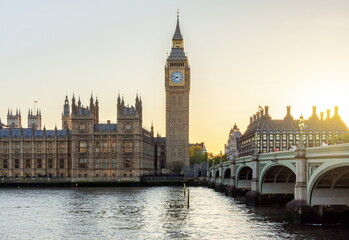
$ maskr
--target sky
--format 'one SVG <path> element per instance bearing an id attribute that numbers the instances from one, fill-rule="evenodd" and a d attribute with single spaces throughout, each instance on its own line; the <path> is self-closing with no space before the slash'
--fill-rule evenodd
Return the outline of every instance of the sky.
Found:
<path id="1" fill-rule="evenodd" d="M 81 98 L 82 104 L 88 104 L 91 93 L 100 100 L 100 122 L 116 121 L 116 100 L 119 93 L 124 97 L 126 103 L 133 104 L 137 93 L 141 95 L 143 103 L 143 125 L 148 130 L 153 122 L 156 132 L 165 137 L 165 102 L 164 65 L 171 48 L 171 41 L 175 28 L 177 7 L 180 12 L 180 25 L 191 69 L 190 118 L 190 142 L 205 142 L 208 151 L 215 153 L 223 150 L 230 130 L 235 122 L 243 133 L 249 122 L 249 117 L 257 111 L 259 106 L 268 105 L 270 114 L 274 119 L 283 118 L 286 113 L 286 106 L 292 106 L 292 115 L 297 119 L 302 113 L 307 119 L 311 114 L 312 106 L 317 106 L 318 112 L 338 106 L 343 120 L 349 124 L 349 1 L 297 0 L 288 1 L 232 0 L 223 1 L 193 0 L 166 1 L 160 0 L 139 0 L 127 1 L 105 0 L 64 0 L 60 1 L 28 0 L 0 1 L 0 117 L 5 123 L 8 108 L 22 110 L 22 124 L 27 127 L 27 110 L 34 107 L 34 100 L 38 101 L 35 107 L 41 110 L 46 129 L 61 128 L 61 115 L 66 94 L 71 98 L 73 93 Z"/>

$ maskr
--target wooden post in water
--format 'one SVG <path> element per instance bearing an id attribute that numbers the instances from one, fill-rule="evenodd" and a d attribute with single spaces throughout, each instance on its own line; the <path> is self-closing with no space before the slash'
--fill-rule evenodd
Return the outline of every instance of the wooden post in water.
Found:
<path id="1" fill-rule="evenodd" d="M 187 208 L 189 208 L 190 195 L 190 191 L 188 188 L 187 201 Z"/>
<path id="2" fill-rule="evenodd" d="M 187 184 L 183 183 L 183 190 L 184 198 L 186 195 L 186 185 Z"/>

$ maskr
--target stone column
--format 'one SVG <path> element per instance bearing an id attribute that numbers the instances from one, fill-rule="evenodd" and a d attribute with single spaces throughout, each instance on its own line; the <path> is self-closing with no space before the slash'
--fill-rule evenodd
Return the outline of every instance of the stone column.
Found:
<path id="1" fill-rule="evenodd" d="M 289 219 L 294 222 L 299 223 L 303 222 L 306 217 L 308 216 L 312 209 L 308 206 L 307 199 L 307 173 L 306 175 L 307 168 L 306 151 L 303 147 L 295 150 L 296 168 L 296 181 L 294 189 L 294 199 L 286 205 L 287 215 Z"/>
<path id="2" fill-rule="evenodd" d="M 295 151 L 296 165 L 296 177 L 295 192 L 294 190 L 295 196 L 295 200 L 307 204 L 307 192 L 306 173 L 307 161 L 305 157 L 306 154 L 305 149 L 298 149 Z"/>
<path id="3" fill-rule="evenodd" d="M 230 186 L 235 188 L 236 186 L 236 165 L 235 160 L 234 162 L 230 164 L 231 174 L 230 184 L 229 184 Z"/>
<path id="4" fill-rule="evenodd" d="M 226 195 L 231 197 L 235 197 L 237 196 L 236 179 L 236 167 L 235 158 L 231 164 L 230 163 L 231 174 L 230 183 L 228 187 L 227 185 L 226 191 Z"/>
<path id="5" fill-rule="evenodd" d="M 246 193 L 246 203 L 249 205 L 258 205 L 259 203 L 260 198 L 259 187 L 259 162 L 258 155 L 256 152 L 252 157 L 251 161 L 252 163 L 252 174 L 251 189 L 250 191 Z"/>

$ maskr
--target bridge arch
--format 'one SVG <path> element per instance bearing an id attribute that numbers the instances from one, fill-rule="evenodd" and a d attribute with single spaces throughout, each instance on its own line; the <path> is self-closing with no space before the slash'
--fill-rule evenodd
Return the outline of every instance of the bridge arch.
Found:
<path id="1" fill-rule="evenodd" d="M 313 173 L 310 177 L 308 182 L 307 193 L 307 201 L 310 206 L 319 205 L 349 205 L 349 164 L 348 159 L 343 159 L 334 164 L 332 162 L 336 160 L 330 160 L 318 167 Z"/>
<path id="2" fill-rule="evenodd" d="M 223 181 L 223 185 L 230 185 L 231 173 L 231 168 L 229 167 L 225 169 L 224 168 L 223 178 L 222 183 Z"/>
<path id="3" fill-rule="evenodd" d="M 237 188 L 244 189 L 251 189 L 251 185 L 252 179 L 253 170 L 251 167 L 247 166 L 242 166 L 244 167 L 240 167 L 237 173 L 237 185 L 236 183 Z"/>
<path id="4" fill-rule="evenodd" d="M 296 178 L 295 168 L 291 168 L 290 166 L 283 164 L 271 164 L 268 166 L 261 172 L 259 184 L 259 187 L 261 194 L 294 194 L 294 189 Z"/>

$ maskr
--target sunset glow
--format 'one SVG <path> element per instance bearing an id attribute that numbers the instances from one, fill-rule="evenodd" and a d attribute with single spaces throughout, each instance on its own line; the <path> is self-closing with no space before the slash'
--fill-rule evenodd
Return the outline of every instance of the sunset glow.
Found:
<path id="1" fill-rule="evenodd" d="M 33 108 L 33 101 L 38 100 L 36 107 L 41 109 L 45 126 L 52 129 L 56 125 L 61 127 L 61 114 L 66 94 L 80 96 L 83 104 L 87 104 L 91 93 L 98 96 L 100 104 L 100 120 L 116 122 L 116 100 L 118 92 L 124 96 L 126 103 L 133 104 L 137 92 L 142 96 L 145 128 L 149 128 L 154 123 L 155 131 L 165 137 L 165 105 L 164 64 L 171 47 L 171 39 L 175 28 L 177 7 L 181 13 L 181 26 L 185 47 L 191 67 L 190 122 L 190 142 L 205 142 L 208 152 L 220 153 L 235 122 L 243 133 L 249 122 L 249 116 L 256 112 L 259 106 L 270 105 L 270 115 L 275 119 L 284 117 L 288 105 L 292 106 L 292 115 L 297 119 L 302 113 L 305 118 L 311 116 L 312 106 L 317 106 L 318 113 L 339 105 L 339 113 L 345 122 L 349 124 L 349 104 L 348 100 L 349 78 L 349 1 L 343 1 L 234 1 L 177 1 L 173 3 L 162 1 L 138 1 L 130 2 L 104 1 L 102 5 L 97 1 L 59 1 L 53 2 L 31 1 L 3 1 L 0 5 L 0 27 L 2 34 L 0 40 L 0 66 L 1 98 L 0 119 L 5 120 L 8 108 L 21 109 L 25 127 L 28 108 Z"/>

